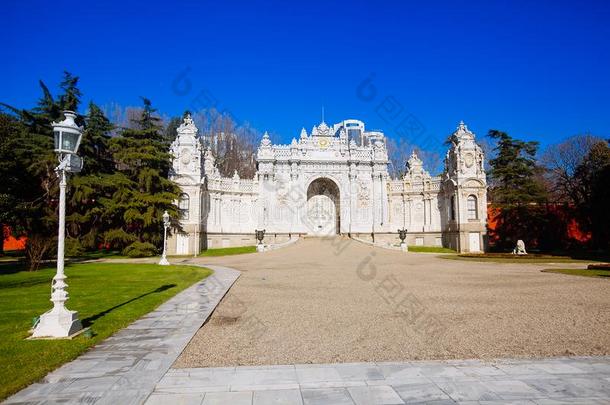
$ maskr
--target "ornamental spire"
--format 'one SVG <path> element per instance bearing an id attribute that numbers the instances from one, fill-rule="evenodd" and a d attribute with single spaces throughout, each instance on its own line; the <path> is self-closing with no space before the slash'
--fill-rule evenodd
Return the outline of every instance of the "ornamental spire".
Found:
<path id="1" fill-rule="evenodd" d="M 466 125 L 463 120 L 461 120 L 456 130 L 453 134 L 453 137 L 460 139 L 467 138 L 474 139 L 474 133 L 471 132 Z"/>
<path id="2" fill-rule="evenodd" d="M 261 146 L 264 147 L 270 147 L 271 145 L 271 141 L 267 131 L 265 131 L 262 138 L 261 142 Z"/>
<path id="3" fill-rule="evenodd" d="M 190 113 L 188 111 L 185 115 L 181 124 L 177 129 L 178 136 L 179 135 L 184 134 L 191 136 L 196 136 L 198 129 L 195 125 Z"/>

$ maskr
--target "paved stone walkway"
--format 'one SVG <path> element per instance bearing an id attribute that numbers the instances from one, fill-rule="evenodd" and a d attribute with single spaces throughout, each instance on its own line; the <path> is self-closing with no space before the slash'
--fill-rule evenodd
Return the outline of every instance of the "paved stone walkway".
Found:
<path id="1" fill-rule="evenodd" d="M 147 400 L 146 405 L 169 404 L 204 404 L 258 405 L 279 404 L 285 405 L 344 404 L 399 404 L 422 403 L 445 404 L 610 404 L 610 357 L 575 357 L 531 360 L 504 360 L 485 362 L 476 360 L 454 361 L 434 361 L 383 363 L 310 364 L 304 365 L 171 369 L 157 385 L 154 392 Z"/>
<path id="2" fill-rule="evenodd" d="M 33 384 L 8 399 L 5 403 L 87 403 L 121 405 L 126 404 L 141 404 L 148 398 L 155 386 L 166 373 L 196 332 L 206 320 L 231 286 L 239 276 L 239 272 L 222 266 L 205 266 L 215 271 L 213 275 L 181 292 L 153 311 L 99 344 L 83 355 L 46 376 L 41 382 Z"/>

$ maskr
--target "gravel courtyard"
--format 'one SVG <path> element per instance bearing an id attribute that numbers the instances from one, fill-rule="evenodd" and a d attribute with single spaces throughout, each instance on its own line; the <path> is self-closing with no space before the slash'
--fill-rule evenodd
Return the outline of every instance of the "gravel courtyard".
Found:
<path id="1" fill-rule="evenodd" d="M 553 265 L 483 263 L 441 259 L 432 254 L 405 253 L 371 247 L 346 238 L 324 239 L 303 239 L 290 247 L 265 253 L 189 260 L 194 262 L 224 265 L 240 270 L 242 274 L 210 319 L 198 332 L 173 367 L 207 367 L 218 366 L 412 360 L 419 359 L 452 359 L 610 354 L 610 280 L 545 273 L 538 271 Z"/>

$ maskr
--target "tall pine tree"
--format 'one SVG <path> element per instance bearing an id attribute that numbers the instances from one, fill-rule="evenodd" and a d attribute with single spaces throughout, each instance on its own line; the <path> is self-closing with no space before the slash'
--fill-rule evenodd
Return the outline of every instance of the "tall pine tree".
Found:
<path id="1" fill-rule="evenodd" d="M 610 176 L 610 148 L 607 141 L 601 141 L 594 144 L 584 159 L 576 168 L 574 178 L 580 189 L 581 198 L 577 201 L 576 210 L 579 221 L 583 228 L 591 233 L 591 247 L 610 253 L 610 191 L 608 180 Z"/>
<path id="2" fill-rule="evenodd" d="M 160 118 L 155 114 L 156 110 L 152 106 L 150 100 L 143 98 L 143 109 L 139 118 L 134 121 L 133 128 L 126 128 L 121 131 L 121 135 L 110 140 L 110 148 L 116 164 L 117 172 L 113 177 L 115 188 L 110 199 L 104 201 L 107 210 L 112 213 L 112 227 L 104 234 L 107 242 L 124 248 L 125 253 L 133 256 L 153 254 L 162 245 L 162 214 L 167 209 L 174 218 L 178 211 L 174 203 L 178 198 L 180 192 L 178 186 L 168 179 L 170 164 L 170 156 L 162 130 Z"/>
<path id="3" fill-rule="evenodd" d="M 114 126 L 105 115 L 101 108 L 94 103 L 90 102 L 87 115 L 85 119 L 86 124 L 79 150 L 79 154 L 84 160 L 83 174 L 100 173 L 110 173 L 114 171 L 114 166 L 109 148 L 109 141 L 111 137 L 111 132 L 114 128 Z"/>
<path id="4" fill-rule="evenodd" d="M 19 123 L 9 134 L 14 145 L 11 149 L 11 159 L 15 160 L 20 167 L 16 169 L 20 185 L 12 196 L 13 202 L 6 214 L 8 224 L 16 236 L 27 235 L 26 256 L 31 271 L 37 269 L 44 256 L 53 256 L 57 230 L 57 205 L 58 183 L 54 169 L 58 163 L 53 150 L 53 135 L 51 122 L 62 118 L 60 103 L 54 97 L 44 82 L 39 81 L 42 95 L 36 106 L 30 109 L 19 109 L 5 104 L 1 104 L 14 114 Z M 72 78 L 73 86 L 77 85 L 78 78 Z M 70 74 L 65 71 L 64 78 Z M 66 97 L 63 93 L 59 98 Z"/>
<path id="5" fill-rule="evenodd" d="M 533 141 L 527 142 L 516 139 L 504 132 L 496 130 L 490 130 L 488 134 L 490 138 L 495 139 L 497 143 L 494 149 L 496 156 L 488 162 L 491 168 L 489 174 L 493 183 L 490 190 L 492 194 L 492 200 L 496 203 L 508 205 L 520 205 L 544 201 L 547 193 L 542 185 L 536 178 L 540 170 L 535 161 L 538 143 Z"/>
<path id="6" fill-rule="evenodd" d="M 537 246 L 541 243 L 540 237 L 545 227 L 545 208 L 542 204 L 546 198 L 546 191 L 539 179 L 540 169 L 536 164 L 535 158 L 538 146 L 538 142 L 527 142 L 516 139 L 504 132 L 496 130 L 490 130 L 488 136 L 496 141 L 496 156 L 489 161 L 490 167 L 489 175 L 491 180 L 490 193 L 490 201 L 499 210 L 495 219 L 497 226 L 490 236 L 497 246 L 505 249 L 514 247 L 517 240 L 522 239 L 529 246 Z"/>
<path id="7" fill-rule="evenodd" d="M 76 111 L 80 103 L 80 99 L 82 95 L 78 86 L 79 77 L 72 75 L 69 71 L 64 71 L 64 75 L 63 79 L 60 84 L 60 88 L 64 91 L 59 98 L 58 103 L 60 110 Z"/>
<path id="8" fill-rule="evenodd" d="M 67 254 L 72 255 L 77 255 L 85 250 L 93 250 L 103 245 L 103 237 L 108 215 L 102 202 L 111 195 L 113 184 L 114 163 L 109 148 L 110 133 L 115 128 L 97 105 L 91 101 L 85 121 L 86 125 L 79 150 L 79 155 L 83 158 L 84 164 L 82 172 L 70 178 L 70 195 L 67 219 Z"/>

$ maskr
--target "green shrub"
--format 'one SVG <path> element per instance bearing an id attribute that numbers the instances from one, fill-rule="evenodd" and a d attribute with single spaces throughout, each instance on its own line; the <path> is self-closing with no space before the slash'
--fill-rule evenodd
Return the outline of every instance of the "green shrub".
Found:
<path id="1" fill-rule="evenodd" d="M 65 256 L 70 257 L 77 257 L 81 256 L 85 253 L 85 249 L 82 244 L 80 240 L 75 238 L 65 238 Z"/>
<path id="2" fill-rule="evenodd" d="M 146 242 L 134 242 L 125 248 L 122 253 L 124 255 L 132 258 L 145 257 L 153 256 L 157 254 L 157 248 L 153 244 Z"/>

